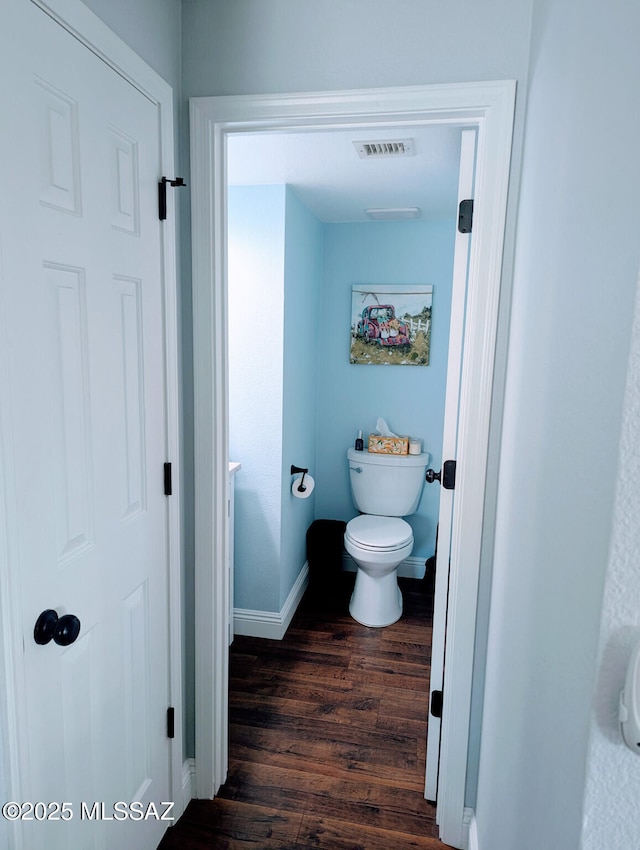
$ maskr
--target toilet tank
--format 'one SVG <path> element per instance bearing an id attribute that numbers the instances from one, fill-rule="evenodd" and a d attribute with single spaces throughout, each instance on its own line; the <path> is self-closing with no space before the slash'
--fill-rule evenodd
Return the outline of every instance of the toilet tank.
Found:
<path id="1" fill-rule="evenodd" d="M 349 448 L 347 453 L 351 488 L 355 507 L 362 513 L 386 516 L 408 516 L 417 510 L 425 478 L 425 474 L 429 459 L 429 453 L 422 453 L 418 455 L 398 455 L 376 454 Z"/>

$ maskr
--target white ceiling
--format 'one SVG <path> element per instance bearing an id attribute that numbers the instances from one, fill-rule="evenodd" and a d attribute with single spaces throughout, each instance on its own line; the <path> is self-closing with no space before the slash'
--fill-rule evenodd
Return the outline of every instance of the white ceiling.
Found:
<path id="1" fill-rule="evenodd" d="M 423 125 L 371 130 L 355 129 L 230 135 L 228 142 L 228 185 L 289 184 L 304 204 L 323 222 L 367 221 L 366 208 L 420 207 L 422 218 L 454 217 L 456 213 L 461 128 L 443 125 Z M 394 140 L 414 139 L 414 156 L 361 159 L 352 142 Z"/>

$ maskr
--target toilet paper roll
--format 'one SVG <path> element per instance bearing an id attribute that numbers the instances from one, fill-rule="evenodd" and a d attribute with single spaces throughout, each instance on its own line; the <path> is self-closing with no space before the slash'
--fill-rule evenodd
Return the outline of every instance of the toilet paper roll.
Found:
<path id="1" fill-rule="evenodd" d="M 304 474 L 303 492 L 299 488 L 303 476 L 299 475 L 295 478 L 292 484 L 292 493 L 294 497 L 301 499 L 305 499 L 309 497 L 313 491 L 315 486 L 315 480 L 308 474 Z"/>

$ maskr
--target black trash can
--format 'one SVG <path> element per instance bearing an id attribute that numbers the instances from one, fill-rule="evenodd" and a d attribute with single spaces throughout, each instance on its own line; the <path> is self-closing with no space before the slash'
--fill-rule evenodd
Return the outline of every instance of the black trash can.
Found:
<path id="1" fill-rule="evenodd" d="M 309 526 L 306 536 L 307 558 L 309 566 L 309 587 L 307 595 L 311 602 L 326 604 L 339 601 L 342 594 L 342 567 L 343 541 L 346 523 L 339 520 L 320 519 L 315 521 Z"/>

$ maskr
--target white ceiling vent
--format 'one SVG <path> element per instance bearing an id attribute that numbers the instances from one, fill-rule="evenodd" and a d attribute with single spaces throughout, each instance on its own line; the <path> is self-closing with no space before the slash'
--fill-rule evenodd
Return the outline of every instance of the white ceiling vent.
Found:
<path id="1" fill-rule="evenodd" d="M 381 141 L 364 142 L 354 141 L 353 143 L 361 159 L 372 159 L 386 157 L 414 156 L 414 143 L 413 139 L 403 139 L 405 140 Z"/>

